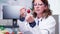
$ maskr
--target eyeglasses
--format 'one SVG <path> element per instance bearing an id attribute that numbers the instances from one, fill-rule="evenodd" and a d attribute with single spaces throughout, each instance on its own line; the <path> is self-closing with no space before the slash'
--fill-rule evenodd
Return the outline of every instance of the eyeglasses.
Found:
<path id="1" fill-rule="evenodd" d="M 41 6 L 45 4 L 36 4 L 38 3 L 32 5 L 36 6 L 38 5 Z"/>

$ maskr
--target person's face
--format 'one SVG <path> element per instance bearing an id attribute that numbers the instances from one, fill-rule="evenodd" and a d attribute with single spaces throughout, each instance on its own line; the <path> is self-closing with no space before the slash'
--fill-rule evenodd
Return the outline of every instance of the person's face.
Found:
<path id="1" fill-rule="evenodd" d="M 43 12 L 45 9 L 46 8 L 44 4 L 41 0 L 35 0 L 34 3 L 34 11 L 38 14 L 43 13 Z"/>

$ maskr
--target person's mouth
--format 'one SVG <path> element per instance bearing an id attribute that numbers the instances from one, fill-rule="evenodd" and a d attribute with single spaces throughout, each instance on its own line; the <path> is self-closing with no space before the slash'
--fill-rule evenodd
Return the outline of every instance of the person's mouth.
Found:
<path id="1" fill-rule="evenodd" d="M 37 10 L 35 11 L 39 11 L 41 10 Z"/>

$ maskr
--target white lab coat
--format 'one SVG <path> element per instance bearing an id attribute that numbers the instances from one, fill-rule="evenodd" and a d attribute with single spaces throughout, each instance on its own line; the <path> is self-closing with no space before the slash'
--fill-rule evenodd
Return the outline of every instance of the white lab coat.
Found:
<path id="1" fill-rule="evenodd" d="M 51 16 L 49 16 L 49 17 L 45 19 L 44 17 L 43 19 L 41 18 L 39 19 L 35 18 L 36 26 L 32 28 L 33 27 L 30 27 L 29 23 L 25 22 L 27 21 L 21 22 L 19 19 L 17 23 L 18 23 L 21 33 L 22 32 L 25 34 L 55 34 L 55 27 L 56 23 L 54 18 Z M 38 23 L 38 19 L 39 21 L 39 26 Z"/>

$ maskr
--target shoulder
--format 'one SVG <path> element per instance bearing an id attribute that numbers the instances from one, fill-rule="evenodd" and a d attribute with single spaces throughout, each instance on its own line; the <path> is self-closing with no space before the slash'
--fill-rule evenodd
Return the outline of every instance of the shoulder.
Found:
<path id="1" fill-rule="evenodd" d="M 45 19 L 51 21 L 55 21 L 54 17 L 52 15 L 50 16 L 49 16 Z"/>
<path id="2" fill-rule="evenodd" d="M 52 23 L 56 24 L 55 18 L 51 15 L 52 16 L 48 16 L 45 20 L 47 22 L 51 24 Z"/>

